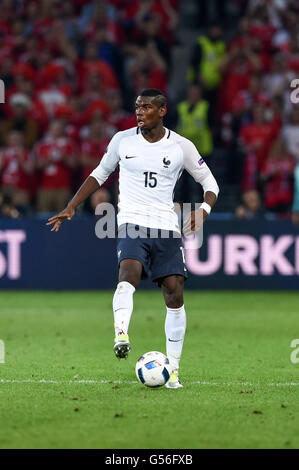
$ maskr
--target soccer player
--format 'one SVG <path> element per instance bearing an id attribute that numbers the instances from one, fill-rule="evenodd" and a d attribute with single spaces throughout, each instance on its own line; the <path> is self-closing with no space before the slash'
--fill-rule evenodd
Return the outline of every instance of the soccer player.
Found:
<path id="1" fill-rule="evenodd" d="M 117 358 L 126 358 L 131 349 L 128 332 L 133 306 L 133 295 L 141 280 L 151 272 L 151 277 L 162 289 L 166 306 L 165 332 L 166 336 L 166 352 L 173 370 L 172 374 L 166 386 L 174 389 L 182 387 L 178 373 L 186 326 L 186 316 L 183 298 L 184 282 L 187 276 L 178 217 L 174 210 L 173 195 L 175 185 L 182 171 L 186 169 L 204 189 L 204 201 L 196 211 L 192 211 L 185 220 L 183 230 L 186 235 L 198 230 L 209 214 L 216 201 L 219 190 L 216 180 L 191 141 L 168 129 L 163 126 L 163 118 L 167 111 L 166 96 L 158 89 L 145 89 L 136 99 L 136 110 L 137 126 L 124 131 L 117 132 L 109 143 L 107 150 L 100 163 L 91 173 L 63 211 L 49 219 L 47 225 L 53 225 L 51 231 L 57 232 L 65 219 L 71 220 L 77 207 L 81 203 L 102 185 L 119 164 L 118 244 L 117 249 L 119 268 L 119 280 L 113 299 L 115 336 L 114 351 Z M 140 233 L 136 239 L 136 228 Z M 170 236 L 164 237 L 165 232 Z M 155 233 L 153 238 L 150 233 Z"/>

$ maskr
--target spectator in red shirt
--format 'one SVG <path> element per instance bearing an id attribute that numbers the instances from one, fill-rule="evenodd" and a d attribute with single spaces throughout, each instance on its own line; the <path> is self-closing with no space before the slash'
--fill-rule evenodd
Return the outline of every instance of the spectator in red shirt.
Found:
<path id="1" fill-rule="evenodd" d="M 253 10 L 251 15 L 252 23 L 250 29 L 250 35 L 254 37 L 259 38 L 262 42 L 262 46 L 264 51 L 269 51 L 271 48 L 272 40 L 277 28 L 271 23 L 267 7 L 264 3 L 264 5 L 257 5 Z"/>
<path id="2" fill-rule="evenodd" d="M 233 103 L 236 96 L 249 88 L 252 75 L 260 75 L 268 71 L 271 66 L 271 59 L 269 53 L 262 50 L 262 41 L 257 37 L 252 37 L 246 39 L 246 46 L 241 48 L 237 47 L 232 47 L 229 53 L 221 66 L 222 70 L 224 74 L 224 78 L 220 88 L 220 100 L 218 104 L 220 116 L 221 114 L 233 111 Z"/>
<path id="3" fill-rule="evenodd" d="M 14 130 L 9 132 L 7 139 L 7 146 L 2 149 L 0 153 L 0 172 L 1 190 L 4 195 L 9 197 L 13 205 L 21 207 L 23 212 L 26 212 L 26 208 L 30 205 L 30 180 L 33 170 L 33 166 L 29 154 L 24 145 L 24 137 L 22 133 Z"/>
<path id="4" fill-rule="evenodd" d="M 273 126 L 272 123 L 266 122 L 265 109 L 264 104 L 258 103 L 253 106 L 252 113 L 252 123 L 245 125 L 241 128 L 240 137 L 241 142 L 243 145 L 246 154 L 254 153 L 256 157 L 257 169 L 261 171 L 268 155 L 273 139 L 277 137 L 277 125 Z"/>
<path id="5" fill-rule="evenodd" d="M 293 176 L 295 165 L 294 159 L 288 152 L 286 147 L 282 138 L 278 138 L 273 144 L 268 158 L 264 166 L 264 169 L 261 174 L 263 185 L 264 207 L 269 210 L 277 212 L 285 212 L 290 211 L 293 199 Z"/>
<path id="6" fill-rule="evenodd" d="M 63 120 L 55 119 L 50 122 L 48 133 L 42 141 L 36 145 L 35 149 L 36 163 L 36 167 L 39 173 L 39 186 L 37 200 L 37 211 L 43 212 L 59 211 L 63 209 L 71 196 L 72 176 L 72 169 L 76 167 L 77 163 L 77 150 L 74 143 L 70 138 L 66 136 L 65 123 Z"/>
<path id="7" fill-rule="evenodd" d="M 66 103 L 67 99 L 72 94 L 72 84 L 66 69 L 63 65 L 55 63 L 50 63 L 40 71 L 39 81 L 40 85 L 37 94 L 37 98 L 44 106 L 47 112 L 49 118 L 53 117 L 57 106 Z"/>
<path id="8" fill-rule="evenodd" d="M 93 170 L 100 162 L 107 149 L 110 139 L 105 132 L 105 123 L 103 119 L 95 116 L 91 122 L 89 128 L 89 136 L 82 142 L 81 146 L 80 159 L 82 167 L 82 182 L 88 177 Z M 92 209 L 93 213 L 96 206 L 103 202 L 109 202 L 114 199 L 116 188 L 116 181 L 114 173 L 91 197 L 89 203 Z"/>
<path id="9" fill-rule="evenodd" d="M 126 25 L 128 30 L 133 29 L 133 35 L 136 31 L 134 27 L 139 27 L 142 31 L 143 21 L 153 15 L 159 15 L 161 22 L 161 27 L 159 33 L 162 38 L 170 44 L 172 44 L 174 40 L 174 35 L 178 22 L 178 16 L 176 12 L 177 1 L 171 0 L 163 0 L 159 1 L 155 0 L 135 0 L 128 2 L 129 4 L 125 9 Z"/>
<path id="10" fill-rule="evenodd" d="M 92 70 L 86 78 L 84 89 L 85 88 L 80 97 L 80 101 L 82 109 L 87 109 L 89 105 L 96 101 L 101 100 L 105 102 L 106 100 L 106 90 L 103 85 L 100 73 L 96 70 Z"/>
<path id="11" fill-rule="evenodd" d="M 253 68 L 252 64 L 244 52 L 244 51 L 234 48 L 228 55 L 223 66 L 224 77 L 221 85 L 220 85 L 218 105 L 220 114 L 232 111 L 232 102 L 239 91 L 248 89 L 250 78 L 253 72 Z"/>
<path id="12" fill-rule="evenodd" d="M 86 179 L 93 170 L 100 162 L 106 150 L 110 140 L 108 136 L 104 134 L 105 125 L 102 119 L 94 118 L 90 124 L 89 129 L 89 136 L 83 141 L 81 145 L 80 156 L 80 160 L 82 167 L 82 182 Z M 107 187 L 107 182 L 102 185 Z"/>
<path id="13" fill-rule="evenodd" d="M 92 73 L 96 73 L 100 76 L 101 82 L 101 92 L 103 96 L 107 90 L 112 89 L 118 89 L 119 87 L 117 79 L 113 70 L 111 66 L 105 61 L 99 59 L 99 55 L 98 46 L 95 41 L 90 41 L 85 45 L 84 55 L 83 59 L 76 59 L 76 65 L 78 80 L 78 87 L 81 92 L 86 91 L 88 80 L 89 75 Z"/>
<path id="14" fill-rule="evenodd" d="M 80 138 L 82 139 L 89 138 L 90 132 L 90 122 L 95 120 L 99 120 L 102 125 L 101 135 L 111 139 L 117 130 L 110 122 L 109 119 L 110 113 L 110 109 L 106 102 L 104 102 L 101 100 L 97 100 L 92 103 L 87 109 L 85 113 L 85 125 L 82 126 L 80 130 Z"/>
<path id="15" fill-rule="evenodd" d="M 248 57 L 251 61 L 254 66 L 256 72 L 261 73 L 265 73 L 269 71 L 271 67 L 271 57 L 270 53 L 267 49 L 263 49 L 262 40 L 258 37 L 251 37 L 250 40 L 249 46 L 247 50 L 245 49 Z"/>
<path id="16" fill-rule="evenodd" d="M 126 45 L 126 52 L 130 57 L 128 65 L 128 72 L 133 77 L 131 93 L 135 95 L 145 88 L 156 88 L 161 90 L 167 94 L 167 64 L 159 52 L 156 45 L 153 41 L 149 41 L 144 49 L 135 44 Z"/>
<path id="17" fill-rule="evenodd" d="M 248 17 L 246 16 L 245 16 L 239 19 L 238 27 L 237 36 L 233 39 L 229 45 L 229 52 L 230 52 L 235 49 L 235 50 L 239 50 L 244 48 L 247 49 L 250 43 L 250 32 L 249 34 L 250 26 L 250 22 Z"/>
<path id="18" fill-rule="evenodd" d="M 252 108 L 254 102 L 257 102 L 263 95 L 261 87 L 261 78 L 257 75 L 253 75 L 250 79 L 248 89 L 237 92 L 234 98 L 232 103 L 232 107 L 233 113 L 238 115 L 240 118 L 240 115 L 250 112 Z"/>
<path id="19" fill-rule="evenodd" d="M 268 98 L 262 90 L 261 77 L 256 74 L 251 76 L 248 89 L 239 90 L 235 95 L 231 104 L 231 113 L 225 113 L 222 117 L 222 133 L 221 135 L 223 144 L 234 153 L 237 151 L 237 140 L 240 130 L 240 128 L 249 122 L 253 104 L 259 102 L 267 102 L 267 106 L 271 103 Z"/>

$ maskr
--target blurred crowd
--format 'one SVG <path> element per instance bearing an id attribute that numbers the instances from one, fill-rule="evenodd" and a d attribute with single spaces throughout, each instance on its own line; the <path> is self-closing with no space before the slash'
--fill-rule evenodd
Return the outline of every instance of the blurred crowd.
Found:
<path id="1" fill-rule="evenodd" d="M 58 211 L 63 208 L 73 192 L 99 162 L 104 153 L 109 141 L 115 132 L 137 125 L 134 114 L 134 99 L 140 90 L 150 87 L 158 88 L 167 94 L 167 83 L 170 72 L 171 48 L 175 43 L 175 30 L 178 23 L 177 0 L 108 0 L 61 0 L 1 0 L 0 5 L 0 76 L 5 85 L 5 103 L 0 106 L 0 169 L 1 187 L 0 210 L 3 215 L 15 217 L 42 212 Z M 94 205 L 102 201 L 115 201 L 117 196 L 116 177 L 112 176 L 84 209 L 92 211 Z"/>
<path id="2" fill-rule="evenodd" d="M 196 1 L 199 34 L 192 48 L 187 74 L 185 96 L 176 96 L 170 85 L 170 78 L 176 73 L 172 52 L 179 43 L 178 34 L 180 0 L 1 0 L 0 5 L 0 77 L 5 85 L 5 102 L 0 107 L 0 215 L 13 217 L 58 211 L 63 208 L 73 193 L 99 162 L 113 133 L 135 126 L 134 99 L 143 88 L 159 88 L 169 97 L 171 110 L 165 124 L 193 141 L 204 158 L 213 168 L 213 152 L 217 147 L 222 149 L 227 158 L 226 178 L 231 185 L 239 185 L 241 203 L 234 212 L 238 218 L 255 218 L 268 211 L 299 221 L 299 103 L 299 23 L 299 2 L 295 0 L 230 0 L 226 2 L 210 0 L 216 14 L 209 16 L 206 1 Z M 112 175 L 83 207 L 91 213 L 99 202 L 117 202 L 117 175 Z M 238 12 L 238 23 L 233 29 L 229 22 L 230 6 Z M 193 190 L 188 182 L 185 197 L 187 201 Z"/>
<path id="3" fill-rule="evenodd" d="M 242 205 L 237 208 L 237 216 L 251 218 L 265 211 L 273 212 L 287 218 L 292 214 L 293 221 L 298 223 L 299 207 L 298 179 L 299 149 L 299 94 L 293 89 L 299 76 L 299 2 L 290 0 L 277 0 L 267 1 L 253 0 L 248 2 L 247 14 L 240 19 L 236 37 L 228 46 L 228 51 L 224 66 L 221 103 L 222 108 L 222 140 L 232 152 L 233 158 L 239 162 L 231 161 L 231 171 L 235 165 L 240 169 L 230 176 L 232 180 L 241 181 Z"/>
<path id="4" fill-rule="evenodd" d="M 232 34 L 225 29 L 225 8 L 222 13 L 223 21 L 219 19 L 208 27 L 206 34 L 199 35 L 193 49 L 188 77 L 190 82 L 185 100 L 178 104 L 178 129 L 194 142 L 203 156 L 213 167 L 213 151 L 216 146 L 220 147 L 227 159 L 225 175 L 229 184 L 238 186 L 240 203 L 234 211 L 237 218 L 253 219 L 270 212 L 280 218 L 292 218 L 294 222 L 299 223 L 299 58 L 299 2 L 295 0 L 249 0 L 243 2 L 240 16 Z M 189 188 L 193 182 L 188 181 Z"/>

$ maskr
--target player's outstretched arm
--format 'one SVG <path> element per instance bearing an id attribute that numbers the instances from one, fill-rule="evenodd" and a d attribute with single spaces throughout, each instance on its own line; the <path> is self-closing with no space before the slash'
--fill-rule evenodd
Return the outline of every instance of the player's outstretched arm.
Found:
<path id="1" fill-rule="evenodd" d="M 95 178 L 90 175 L 84 182 L 77 192 L 68 204 L 66 208 L 59 213 L 48 219 L 47 225 L 53 225 L 50 231 L 57 232 L 61 225 L 64 220 L 71 220 L 75 214 L 76 208 L 94 192 L 99 188 L 99 184 Z"/>

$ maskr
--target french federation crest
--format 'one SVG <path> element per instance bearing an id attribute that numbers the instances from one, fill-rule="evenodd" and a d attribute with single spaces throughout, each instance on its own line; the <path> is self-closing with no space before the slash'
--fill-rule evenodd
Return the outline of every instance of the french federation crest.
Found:
<path id="1" fill-rule="evenodd" d="M 171 161 L 166 158 L 168 157 L 164 157 L 163 160 L 164 168 L 168 168 L 171 163 Z"/>

